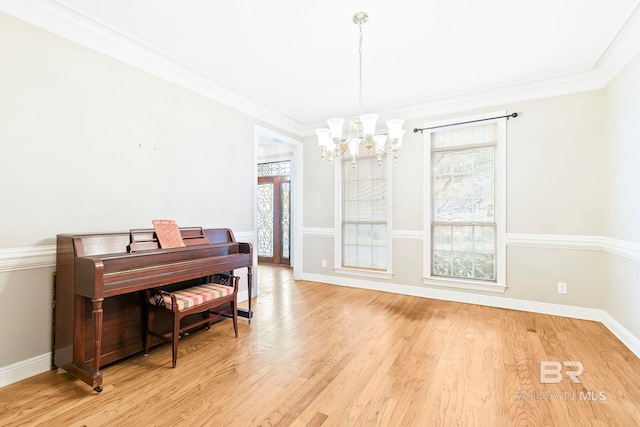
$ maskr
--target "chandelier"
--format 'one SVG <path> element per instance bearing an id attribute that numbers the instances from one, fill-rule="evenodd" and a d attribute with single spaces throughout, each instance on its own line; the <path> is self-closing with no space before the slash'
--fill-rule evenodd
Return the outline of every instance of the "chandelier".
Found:
<path id="1" fill-rule="evenodd" d="M 397 152 L 401 145 L 402 139 L 405 131 L 401 129 L 405 121 L 398 119 L 388 120 L 386 124 L 388 129 L 388 134 L 375 134 L 378 116 L 374 114 L 362 114 L 362 82 L 363 78 L 362 65 L 362 25 L 368 21 L 368 14 L 364 12 L 359 12 L 353 15 L 353 22 L 359 26 L 359 87 L 358 114 L 349 120 L 347 132 L 343 138 L 343 127 L 345 120 L 341 118 L 332 118 L 327 121 L 329 127 L 316 130 L 323 163 L 328 157 L 329 165 L 333 164 L 334 159 L 346 153 L 352 156 L 351 164 L 354 168 L 356 164 L 356 158 L 362 145 L 365 154 L 369 154 L 375 157 L 380 165 L 384 156 L 392 155 L 394 162 L 398 159 Z"/>

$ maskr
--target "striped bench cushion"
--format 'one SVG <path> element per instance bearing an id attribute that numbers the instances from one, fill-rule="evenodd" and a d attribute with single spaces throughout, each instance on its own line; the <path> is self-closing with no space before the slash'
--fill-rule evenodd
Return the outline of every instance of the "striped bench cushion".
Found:
<path id="1" fill-rule="evenodd" d="M 191 287 L 178 291 L 172 293 L 176 298 L 178 309 L 180 311 L 218 299 L 233 293 L 233 287 L 216 284 L 205 284 Z M 151 296 L 149 303 L 154 305 L 163 306 L 171 311 L 172 307 L 172 301 L 169 294 Z"/>

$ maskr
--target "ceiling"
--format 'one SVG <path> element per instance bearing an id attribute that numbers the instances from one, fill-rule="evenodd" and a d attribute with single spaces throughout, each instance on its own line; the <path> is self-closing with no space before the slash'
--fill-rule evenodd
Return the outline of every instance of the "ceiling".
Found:
<path id="1" fill-rule="evenodd" d="M 366 112 L 377 112 L 387 119 L 394 115 L 409 118 L 447 112 L 457 108 L 482 106 L 482 102 L 511 101 L 601 87 L 638 51 L 639 0 L 540 0 L 533 2 L 510 0 L 326 0 L 322 1 L 198 0 L 0 0 L 1 10 L 199 92 L 293 132 L 303 135 L 332 116 L 351 116 L 358 111 L 358 27 L 351 21 L 354 12 L 367 11 L 370 21 L 363 26 L 363 107 Z"/>

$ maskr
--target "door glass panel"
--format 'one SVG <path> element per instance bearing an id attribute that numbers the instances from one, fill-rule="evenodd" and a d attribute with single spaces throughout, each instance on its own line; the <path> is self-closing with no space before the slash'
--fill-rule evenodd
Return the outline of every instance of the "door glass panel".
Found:
<path id="1" fill-rule="evenodd" d="M 290 258 L 289 254 L 290 250 L 289 246 L 290 236 L 290 182 L 283 182 L 280 184 L 281 208 L 281 235 L 282 239 L 281 244 L 282 252 L 281 256 L 284 258 Z"/>
<path id="2" fill-rule="evenodd" d="M 274 248 L 273 235 L 273 228 L 274 192 L 274 185 L 270 183 L 258 185 L 258 210 L 257 214 L 258 230 L 258 256 L 273 257 Z"/>

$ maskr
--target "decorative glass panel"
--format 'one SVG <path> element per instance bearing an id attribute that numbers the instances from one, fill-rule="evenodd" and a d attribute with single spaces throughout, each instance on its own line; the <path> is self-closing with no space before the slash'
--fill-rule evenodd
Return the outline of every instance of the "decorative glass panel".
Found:
<path id="1" fill-rule="evenodd" d="M 282 162 L 262 163 L 258 164 L 258 176 L 267 176 L 290 175 L 291 173 L 291 161 L 284 161 Z"/>
<path id="2" fill-rule="evenodd" d="M 273 233 L 274 188 L 273 184 L 268 183 L 258 185 L 258 210 L 257 214 L 258 230 L 258 255 L 265 257 L 273 257 L 274 250 Z"/>
<path id="3" fill-rule="evenodd" d="M 280 184 L 281 208 L 281 218 L 282 252 L 281 256 L 284 258 L 290 258 L 289 254 L 290 250 L 289 246 L 290 236 L 290 182 L 284 182 Z"/>

